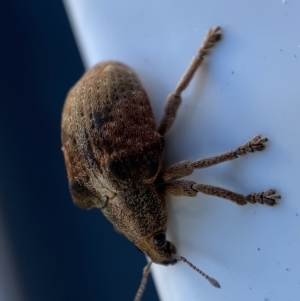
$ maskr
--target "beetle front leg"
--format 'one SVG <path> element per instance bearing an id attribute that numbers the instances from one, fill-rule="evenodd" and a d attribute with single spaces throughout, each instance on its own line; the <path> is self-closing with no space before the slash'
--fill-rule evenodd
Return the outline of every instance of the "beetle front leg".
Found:
<path id="1" fill-rule="evenodd" d="M 240 146 L 234 151 L 229 151 L 217 156 L 210 157 L 202 159 L 192 162 L 187 161 L 183 161 L 172 165 L 165 170 L 162 174 L 162 179 L 166 182 L 172 180 L 178 179 L 190 175 L 194 169 L 199 169 L 208 167 L 227 161 L 235 159 L 248 153 L 252 153 L 256 151 L 261 151 L 265 149 L 265 144 L 268 140 L 267 138 L 260 135 L 257 135 L 250 140 L 246 143 Z"/>
<path id="2" fill-rule="evenodd" d="M 191 63 L 187 70 L 178 83 L 175 91 L 168 96 L 163 117 L 159 127 L 158 126 L 158 131 L 162 136 L 166 133 L 173 123 L 175 119 L 176 113 L 180 105 L 181 101 L 181 94 L 183 90 L 187 87 L 194 75 L 196 71 L 201 64 L 203 60 L 214 46 L 221 38 L 221 27 L 216 27 L 209 30 L 203 43 L 199 49 L 197 55 L 193 58 Z"/>
<path id="3" fill-rule="evenodd" d="M 247 203 L 256 204 L 254 203 L 265 204 L 270 206 L 274 206 L 281 197 L 274 189 L 270 189 L 266 191 L 262 192 L 255 193 L 251 193 L 245 196 L 241 194 L 222 188 L 210 185 L 200 184 L 190 181 L 177 180 L 171 182 L 165 183 L 165 190 L 166 192 L 176 196 L 188 196 L 192 197 L 196 196 L 198 192 L 218 197 L 232 201 L 238 205 L 246 205 Z"/>

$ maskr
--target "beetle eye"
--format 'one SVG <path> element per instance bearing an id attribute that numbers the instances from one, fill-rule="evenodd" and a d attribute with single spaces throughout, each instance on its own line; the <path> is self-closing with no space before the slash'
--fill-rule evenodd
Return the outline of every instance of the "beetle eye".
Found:
<path id="1" fill-rule="evenodd" d="M 166 242 L 166 237 L 165 233 L 159 233 L 154 236 L 153 237 L 153 243 L 155 246 L 159 246 L 160 247 L 166 244 L 167 240 Z"/>

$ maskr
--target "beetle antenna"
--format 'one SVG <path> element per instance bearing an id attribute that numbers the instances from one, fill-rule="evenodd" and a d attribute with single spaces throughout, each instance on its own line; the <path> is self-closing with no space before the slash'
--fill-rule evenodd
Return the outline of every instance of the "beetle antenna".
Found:
<path id="1" fill-rule="evenodd" d="M 200 274 L 206 279 L 210 282 L 210 284 L 217 288 L 219 288 L 221 287 L 217 280 L 214 280 L 216 279 L 210 277 L 198 268 L 195 266 L 184 257 L 177 255 L 174 254 L 173 257 L 175 259 L 178 261 L 182 261 L 186 263 L 193 269 Z"/>
<path id="2" fill-rule="evenodd" d="M 134 299 L 134 301 L 140 301 L 143 294 L 145 290 L 149 274 L 150 274 L 150 269 L 152 262 L 152 261 L 145 266 L 143 270 L 143 274 L 141 282 L 138 290 Z"/>

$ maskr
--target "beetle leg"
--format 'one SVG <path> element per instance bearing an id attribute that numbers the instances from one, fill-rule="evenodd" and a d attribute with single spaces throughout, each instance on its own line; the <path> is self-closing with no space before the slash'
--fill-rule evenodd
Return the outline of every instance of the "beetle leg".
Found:
<path id="1" fill-rule="evenodd" d="M 220 163 L 238 158 L 240 156 L 257 151 L 261 151 L 265 149 L 265 144 L 268 140 L 267 138 L 260 136 L 262 135 L 257 135 L 246 143 L 240 146 L 234 151 L 229 151 L 217 156 L 210 157 L 202 159 L 192 162 L 184 161 L 174 164 L 169 167 L 163 172 L 162 177 L 164 181 L 168 181 L 178 179 L 191 174 L 194 169 L 206 168 Z"/>
<path id="2" fill-rule="evenodd" d="M 196 71 L 201 64 L 203 60 L 214 46 L 221 38 L 221 27 L 216 27 L 209 30 L 204 41 L 198 51 L 197 56 L 193 57 L 192 61 L 190 65 L 178 83 L 175 92 L 171 93 L 168 97 L 166 102 L 164 114 L 161 122 L 158 128 L 158 132 L 162 135 L 166 133 L 173 123 L 175 119 L 177 110 L 180 105 L 181 101 L 181 92 L 187 87 L 194 75 Z"/>
<path id="3" fill-rule="evenodd" d="M 247 203 L 256 204 L 254 203 L 265 204 L 270 206 L 274 206 L 277 202 L 277 200 L 281 198 L 273 188 L 263 192 L 251 193 L 245 196 L 241 194 L 222 188 L 210 185 L 200 184 L 190 181 L 177 180 L 165 184 L 165 190 L 166 192 L 176 196 L 196 196 L 198 192 L 226 199 L 232 201 L 238 205 L 246 205 Z"/>

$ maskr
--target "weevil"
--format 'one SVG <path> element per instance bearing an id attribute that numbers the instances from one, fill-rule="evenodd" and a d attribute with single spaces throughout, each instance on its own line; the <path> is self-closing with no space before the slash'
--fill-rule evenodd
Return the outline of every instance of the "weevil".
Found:
<path id="1" fill-rule="evenodd" d="M 159 264 L 168 265 L 183 261 L 187 263 L 216 287 L 220 287 L 218 282 L 204 273 L 183 257 L 177 254 L 176 247 L 166 238 L 167 224 L 166 194 L 195 197 L 199 192 L 230 200 L 239 205 L 253 204 L 258 203 L 273 206 L 281 196 L 273 189 L 261 192 L 244 195 L 222 188 L 180 179 L 191 174 L 193 170 L 207 167 L 237 158 L 246 154 L 264 150 L 267 139 L 259 135 L 232 151 L 228 151 L 217 156 L 197 160 L 193 162 L 183 161 L 172 165 L 166 169 L 162 169 L 165 143 L 164 136 L 172 125 L 181 102 L 181 94 L 188 85 L 204 59 L 221 38 L 221 30 L 219 26 L 209 30 L 198 52 L 177 85 L 175 91 L 168 95 L 161 124 L 156 127 L 152 110 L 148 97 L 135 73 L 127 66 L 120 62 L 110 61 L 100 63 L 87 71 L 68 93 L 62 113 L 62 148 L 67 171 L 70 192 L 75 205 L 84 209 L 99 208 L 117 230 L 122 233 L 151 259 L 144 269 L 142 280 L 134 301 L 140 300 L 145 287 L 152 262 Z"/>

